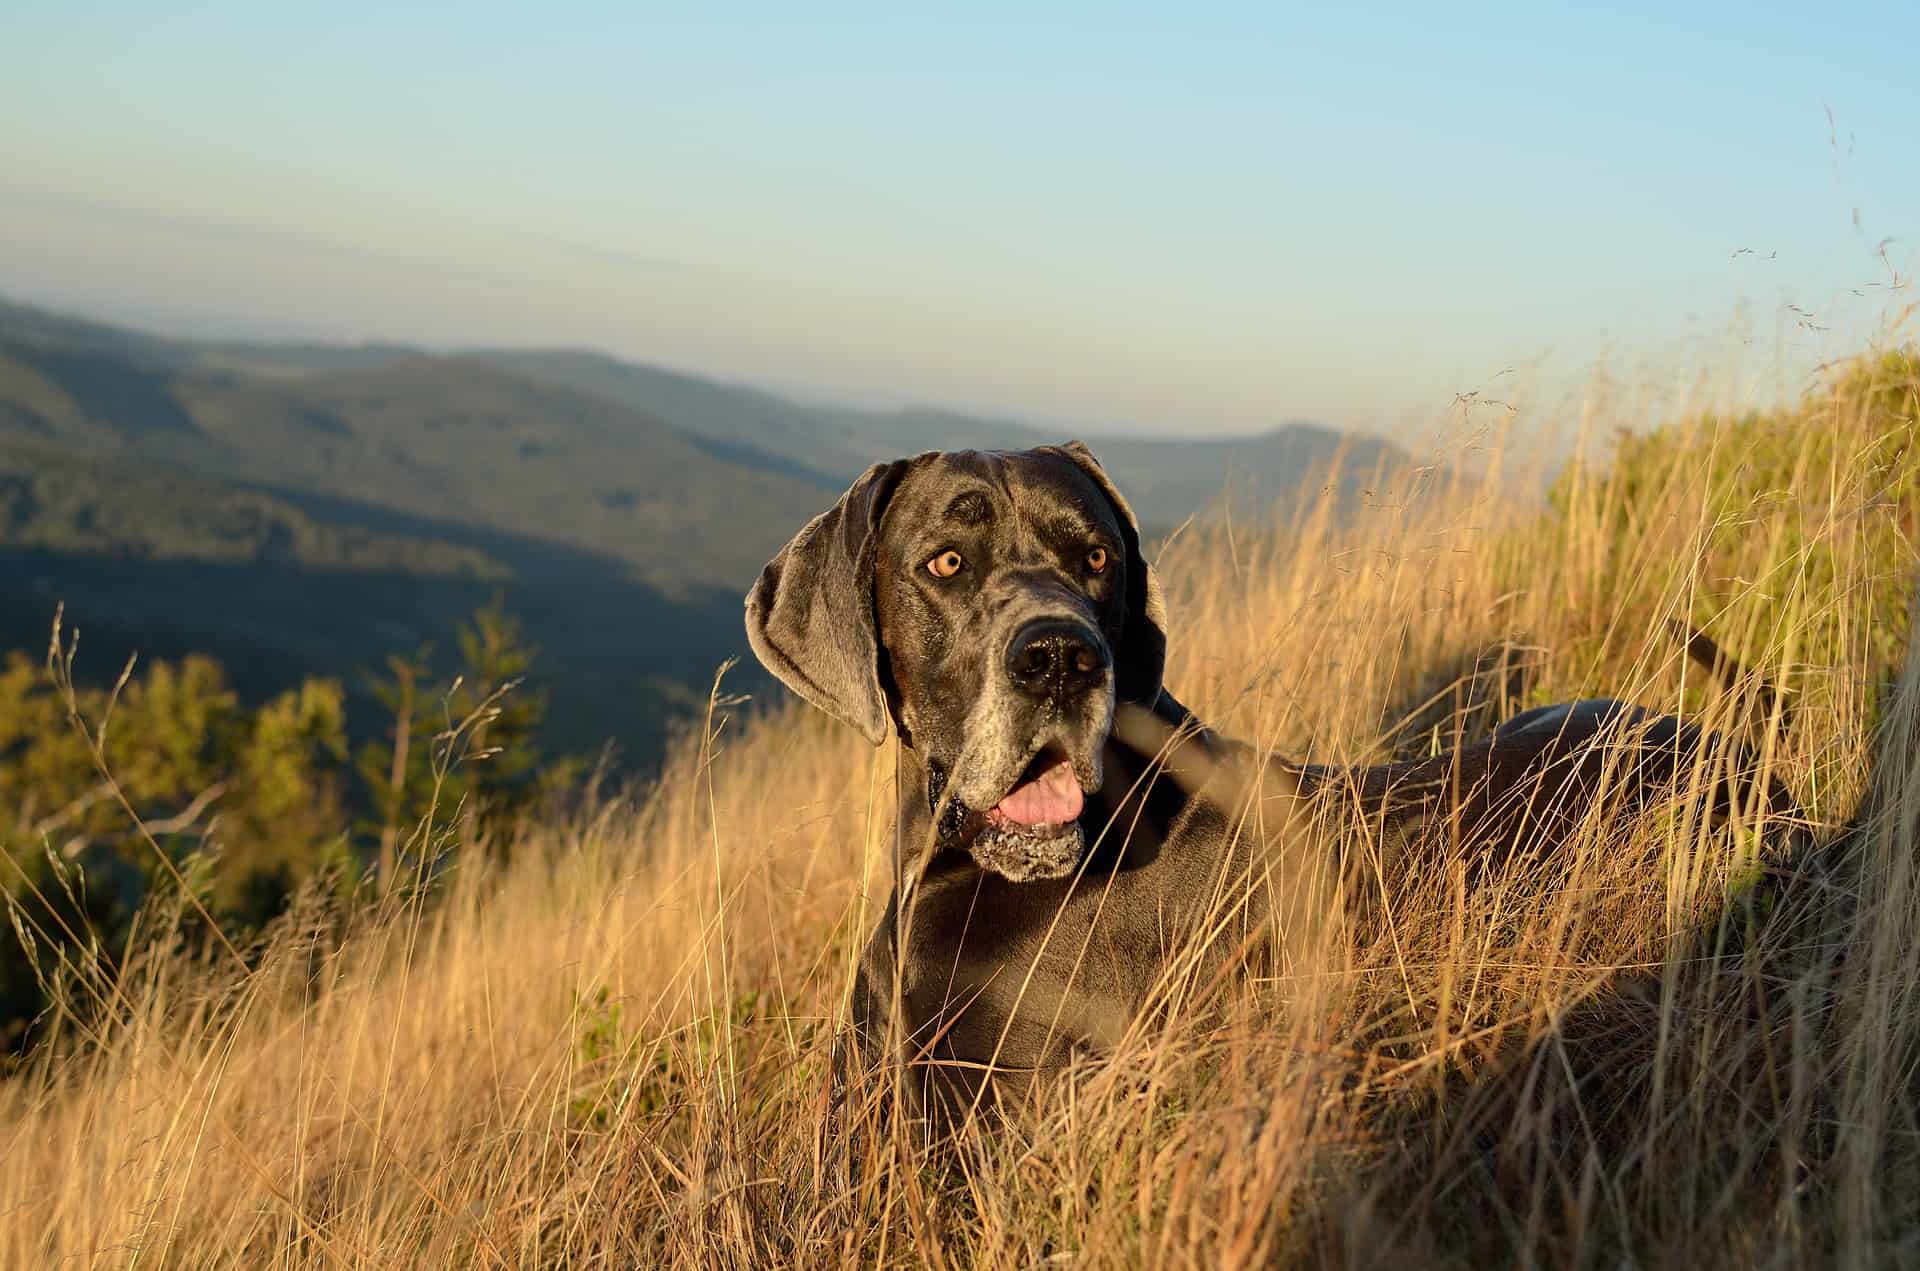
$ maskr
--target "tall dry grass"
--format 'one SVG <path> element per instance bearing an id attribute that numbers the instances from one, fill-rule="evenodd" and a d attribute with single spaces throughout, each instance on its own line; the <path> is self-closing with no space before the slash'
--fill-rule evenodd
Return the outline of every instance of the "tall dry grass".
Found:
<path id="1" fill-rule="evenodd" d="M 0 1265 L 897 1265 L 1598 1264 L 1898 1263 L 1920 1257 L 1920 670 L 1888 694 L 1883 592 L 1912 586 L 1911 508 L 1885 498 L 1886 472 L 1862 461 L 1914 398 L 1883 369 L 1808 408 L 1785 488 L 1728 507 L 1712 474 L 1745 461 L 1724 424 L 1692 426 L 1657 481 L 1603 465 L 1563 484 L 1559 513 L 1515 508 L 1496 480 L 1383 473 L 1373 506 L 1344 527 L 1323 506 L 1287 526 L 1188 530 L 1158 554 L 1175 618 L 1169 685 L 1216 727 L 1304 759 L 1359 762 L 1446 745 L 1532 703 L 1605 693 L 1749 729 L 1822 828 L 1785 862 L 1671 809 L 1624 829 L 1597 824 L 1558 860 L 1519 864 L 1482 888 L 1426 877 L 1223 994 L 1180 983 L 1111 1060 L 948 1154 L 928 1155 L 893 1121 L 849 1141 L 827 1123 L 828 1058 L 859 948 L 889 890 L 891 754 L 804 710 L 717 711 L 681 745 L 660 785 L 527 830 L 511 847 L 446 840 L 436 881 L 357 906 L 304 905 L 240 968 L 224 953 L 187 953 L 164 912 L 114 981 L 73 970 L 74 1024 L 0 1087 Z M 1709 688 L 1664 627 L 1690 619 L 1795 694 L 1791 728 Z"/>

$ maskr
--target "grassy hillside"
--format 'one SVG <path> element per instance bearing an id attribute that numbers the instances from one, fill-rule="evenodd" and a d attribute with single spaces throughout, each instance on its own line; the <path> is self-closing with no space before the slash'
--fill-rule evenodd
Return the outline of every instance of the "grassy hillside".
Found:
<path id="1" fill-rule="evenodd" d="M 166 466 L 206 479 L 266 488 L 287 497 L 326 497 L 365 505 L 369 520 L 380 513 L 522 535 L 597 553 L 630 566 L 637 579 L 666 588 L 750 577 L 782 541 L 773 525 L 817 510 L 825 486 L 717 459 L 693 438 L 649 416 L 595 398 L 535 384 L 485 366 L 421 355 L 374 367 L 268 377 L 197 368 L 182 370 L 80 348 L 38 346 L 0 335 L 0 400 L 9 401 L 14 434 L 79 453 Z M 765 510 L 742 517 L 739 506 Z"/>
<path id="2" fill-rule="evenodd" d="M 1565 479 L 1549 512 L 1518 514 L 1496 492 L 1456 485 L 1420 501 L 1387 500 L 1351 526 L 1323 514 L 1288 534 L 1190 532 L 1159 555 L 1175 619 L 1169 684 L 1215 725 L 1301 758 L 1354 759 L 1420 751 L 1531 703 L 1605 692 L 1750 731 L 1820 826 L 1813 848 L 1762 869 L 1751 843 L 1659 809 L 1632 827 L 1595 826 L 1556 862 L 1516 865 L 1480 891 L 1426 878 L 1366 926 L 1329 923 L 1293 949 L 1280 979 L 1226 986 L 1168 981 L 1165 1013 L 1065 1095 L 945 1158 L 869 1125 L 851 1183 L 831 1167 L 849 1145 L 823 1125 L 830 1037 L 844 1015 L 852 958 L 887 893 L 889 753 L 806 711 L 718 712 L 683 741 L 659 785 L 526 830 L 505 857 L 441 824 L 420 831 L 448 852 L 443 884 L 341 909 L 318 897 L 245 958 L 177 952 L 164 910 L 114 981 L 72 968 L 77 1025 L 0 1087 L 0 1263 L 25 1266 L 125 1258 L 171 1265 L 1092 1265 L 1897 1265 L 1920 1248 L 1920 661 L 1911 649 L 1920 463 L 1920 373 L 1897 355 L 1849 368 L 1795 409 L 1751 420 L 1689 419 Z M 1665 629 L 1690 618 L 1792 693 L 1792 727 L 1710 692 Z"/>
<path id="3" fill-rule="evenodd" d="M 231 485 L 179 472 L 89 456 L 49 444 L 0 442 L 0 542 L 14 549 L 127 557 L 141 560 L 264 563 L 278 561 L 303 567 L 378 571 L 387 570 L 498 579 L 509 575 L 508 567 L 478 549 L 434 538 L 321 519 L 291 500 L 264 489 Z"/>

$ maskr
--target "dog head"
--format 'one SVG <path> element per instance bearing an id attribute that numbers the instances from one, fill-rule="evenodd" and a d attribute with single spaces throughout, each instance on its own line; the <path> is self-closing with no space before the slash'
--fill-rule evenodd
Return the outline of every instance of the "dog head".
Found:
<path id="1" fill-rule="evenodd" d="M 748 638 L 761 661 L 796 693 L 880 743 L 892 731 L 921 760 L 942 846 L 968 850 L 980 865 L 1016 881 L 1065 876 L 1082 852 L 1084 799 L 1103 783 L 1102 755 L 1118 701 L 1150 705 L 1160 693 L 1165 656 L 1165 610 L 1131 511 L 1091 453 L 1078 442 L 1017 452 L 946 452 L 874 466 L 831 509 L 810 523 L 771 561 L 747 599 Z"/>

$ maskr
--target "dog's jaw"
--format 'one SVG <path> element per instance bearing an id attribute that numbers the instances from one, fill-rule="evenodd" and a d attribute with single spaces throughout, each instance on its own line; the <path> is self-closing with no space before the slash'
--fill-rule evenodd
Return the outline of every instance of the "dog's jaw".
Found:
<path id="1" fill-rule="evenodd" d="M 1077 821 L 1058 826 L 1029 829 L 990 822 L 983 826 L 968 845 L 968 851 L 979 867 L 1015 883 L 1055 880 L 1069 876 L 1076 869 L 1084 848 L 1084 832 Z"/>

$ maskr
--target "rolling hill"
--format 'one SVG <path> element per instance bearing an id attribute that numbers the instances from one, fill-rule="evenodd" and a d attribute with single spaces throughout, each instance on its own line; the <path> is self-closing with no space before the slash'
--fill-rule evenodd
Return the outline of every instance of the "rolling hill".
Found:
<path id="1" fill-rule="evenodd" d="M 671 720 L 698 698 L 719 660 L 744 652 L 738 597 L 768 556 L 870 462 L 933 447 L 1020 447 L 1060 437 L 1029 425 L 931 410 L 870 411 L 802 403 L 760 390 L 571 349 L 432 351 L 409 346 L 188 342 L 0 301 L 0 645 L 41 648 L 56 599 L 87 629 L 94 672 L 109 675 L 132 647 L 162 657 L 199 649 L 223 658 L 243 693 L 264 694 L 303 674 L 338 674 L 358 689 L 357 669 L 431 641 L 447 646 L 454 621 L 497 594 L 539 643 L 555 742 L 585 749 L 613 736 L 633 761 L 652 758 Z M 1230 478 L 1242 507 L 1283 499 L 1346 447 L 1343 493 L 1352 496 L 1393 446 L 1296 424 L 1246 439 L 1089 438 L 1149 526 L 1170 527 L 1215 501 Z M 748 658 L 731 681 L 749 690 L 765 682 Z"/>

